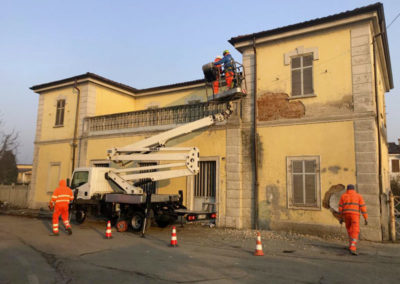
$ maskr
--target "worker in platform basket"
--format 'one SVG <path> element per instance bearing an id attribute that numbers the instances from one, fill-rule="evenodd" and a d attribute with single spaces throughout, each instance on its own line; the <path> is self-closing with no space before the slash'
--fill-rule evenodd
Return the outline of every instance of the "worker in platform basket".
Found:
<path id="1" fill-rule="evenodd" d="M 72 190 L 67 186 L 65 180 L 60 180 L 59 185 L 54 191 L 49 204 L 49 209 L 52 210 L 54 209 L 52 221 L 53 225 L 53 232 L 51 236 L 59 236 L 59 220 L 60 214 L 63 221 L 65 228 L 70 236 L 72 233 L 71 227 L 69 221 L 69 203 L 74 199 Z"/>
<path id="2" fill-rule="evenodd" d="M 355 191 L 355 185 L 349 184 L 345 193 L 342 194 L 339 204 L 340 224 L 345 223 L 349 238 L 349 252 L 354 255 L 357 255 L 356 245 L 358 240 L 360 229 L 359 223 L 360 221 L 360 211 L 363 216 L 365 221 L 365 225 L 368 225 L 368 218 L 367 209 L 364 201 L 361 195 Z"/>
<path id="3" fill-rule="evenodd" d="M 213 92 L 214 94 L 218 94 L 219 91 L 220 75 L 222 71 L 221 69 L 221 65 L 219 64 L 214 66 L 218 69 L 217 78 L 213 83 Z M 215 57 L 214 63 L 220 61 L 222 58 L 223 57 L 219 55 Z"/>
<path id="4" fill-rule="evenodd" d="M 220 61 L 214 62 L 214 66 L 224 64 L 224 68 L 225 78 L 227 86 L 229 89 L 233 87 L 234 68 L 234 60 L 229 51 L 228 50 L 224 50 L 223 53 L 223 57 Z"/>

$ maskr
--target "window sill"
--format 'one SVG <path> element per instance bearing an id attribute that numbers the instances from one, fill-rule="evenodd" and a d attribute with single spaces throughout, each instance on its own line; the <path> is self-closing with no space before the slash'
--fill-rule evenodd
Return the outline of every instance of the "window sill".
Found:
<path id="1" fill-rule="evenodd" d="M 53 128 L 60 128 L 65 126 L 63 125 L 57 125 L 53 126 Z"/>
<path id="2" fill-rule="evenodd" d="M 289 209 L 300 210 L 305 210 L 316 211 L 320 211 L 321 209 L 321 207 L 317 207 L 316 205 L 316 207 L 306 206 L 301 206 L 289 205 L 288 207 Z"/>
<path id="3" fill-rule="evenodd" d="M 292 96 L 287 99 L 289 100 L 293 100 L 307 98 L 313 98 L 318 96 L 315 94 L 308 94 L 310 95 L 298 96 L 294 97 Z"/>

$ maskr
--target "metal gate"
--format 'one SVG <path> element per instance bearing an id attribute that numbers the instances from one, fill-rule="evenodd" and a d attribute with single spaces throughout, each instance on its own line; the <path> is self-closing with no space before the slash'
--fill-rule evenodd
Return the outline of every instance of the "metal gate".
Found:
<path id="1" fill-rule="evenodd" d="M 395 223 L 396 239 L 399 240 L 400 240 L 400 196 L 394 196 L 394 213 Z"/>
<path id="2" fill-rule="evenodd" d="M 199 174 L 195 176 L 194 187 L 194 210 L 214 210 L 215 205 L 216 189 L 216 161 L 200 161 L 200 167 Z"/>

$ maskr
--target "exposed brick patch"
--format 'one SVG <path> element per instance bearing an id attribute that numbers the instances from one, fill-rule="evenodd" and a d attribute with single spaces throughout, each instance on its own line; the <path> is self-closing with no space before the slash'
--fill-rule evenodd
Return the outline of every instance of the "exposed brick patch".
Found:
<path id="1" fill-rule="evenodd" d="M 290 102 L 288 99 L 288 95 L 284 93 L 266 93 L 261 96 L 257 101 L 258 120 L 261 121 L 277 120 L 281 118 L 302 118 L 305 114 L 305 107 L 302 102 L 296 101 Z"/>

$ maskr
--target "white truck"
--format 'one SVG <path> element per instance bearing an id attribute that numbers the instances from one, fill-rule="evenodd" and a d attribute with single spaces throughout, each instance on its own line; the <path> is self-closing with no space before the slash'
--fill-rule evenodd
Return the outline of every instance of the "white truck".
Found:
<path id="1" fill-rule="evenodd" d="M 93 167 L 89 168 L 78 168 L 74 170 L 70 185 L 74 192 L 75 197 L 72 207 L 77 223 L 83 223 L 87 215 L 92 215 L 112 220 L 118 231 L 126 231 L 129 225 L 136 231 L 142 231 L 143 237 L 146 229 L 153 219 L 159 226 L 164 227 L 177 220 L 178 215 L 190 221 L 195 221 L 201 219 L 216 219 L 216 212 L 212 211 L 189 211 L 182 203 L 182 191 L 179 195 L 163 194 L 155 194 L 148 190 L 143 190 L 141 186 L 150 182 L 185 176 L 196 175 L 199 171 L 199 150 L 195 147 L 164 147 L 169 140 L 215 124 L 226 120 L 232 112 L 232 103 L 227 101 L 227 109 L 223 112 L 214 114 L 145 139 L 124 147 L 109 149 L 107 154 L 111 164 L 110 168 Z M 156 165 L 141 167 L 139 162 L 158 161 Z"/>

